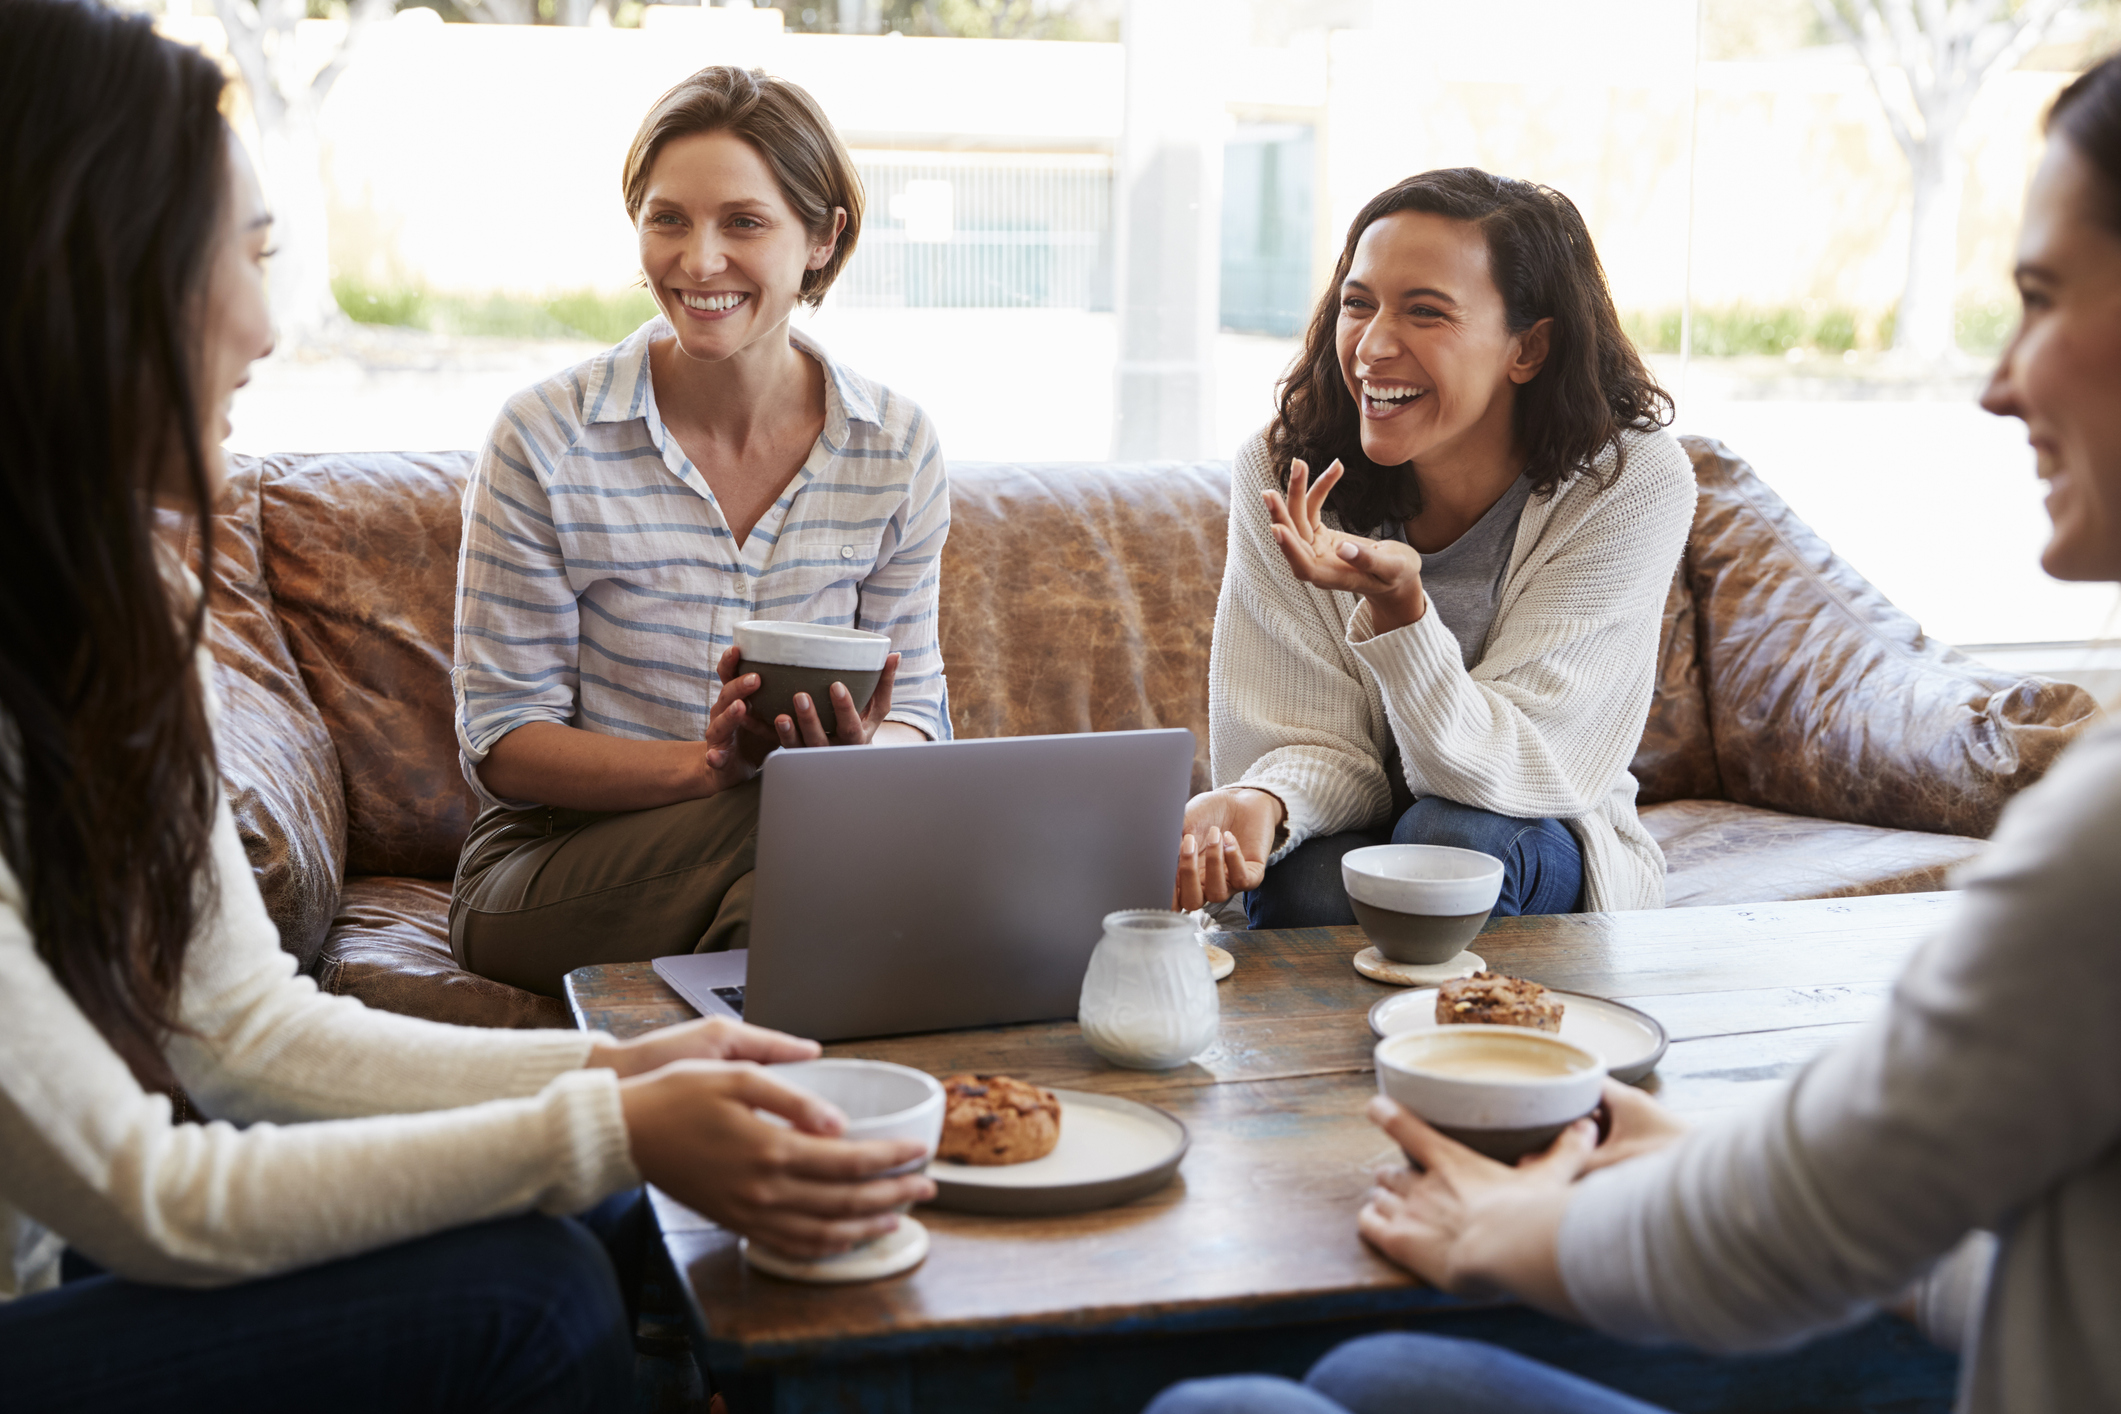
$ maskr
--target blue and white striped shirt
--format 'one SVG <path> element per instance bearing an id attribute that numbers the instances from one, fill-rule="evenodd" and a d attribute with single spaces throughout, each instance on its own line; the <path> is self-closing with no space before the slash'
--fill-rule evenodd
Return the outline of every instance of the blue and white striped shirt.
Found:
<path id="1" fill-rule="evenodd" d="M 951 516 L 945 468 L 933 428 L 917 405 L 842 366 L 798 333 L 793 341 L 826 370 L 826 425 L 800 471 L 739 547 L 710 489 L 658 415 L 649 367 L 650 341 L 672 333 L 659 316 L 616 347 L 510 398 L 493 427 L 467 487 L 457 589 L 453 683 L 463 771 L 483 802 L 498 803 L 473 769 L 503 735 L 527 723 L 548 721 L 639 740 L 700 740 L 720 685 L 714 667 L 742 620 L 760 618 L 852 626 L 889 635 L 902 656 L 890 716 L 943 740 L 951 734 L 937 629 L 940 559 Z"/>

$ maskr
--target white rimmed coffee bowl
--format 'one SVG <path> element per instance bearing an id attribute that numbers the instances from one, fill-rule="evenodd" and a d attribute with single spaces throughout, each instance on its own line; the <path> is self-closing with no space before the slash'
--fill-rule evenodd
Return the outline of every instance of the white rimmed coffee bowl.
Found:
<path id="1" fill-rule="evenodd" d="M 824 1058 L 777 1064 L 767 1068 L 774 1078 L 828 1100 L 846 1116 L 847 1126 L 842 1138 L 856 1141 L 910 1139 L 924 1143 L 927 1153 L 889 1172 L 893 1175 L 921 1170 L 938 1148 L 947 1100 L 941 1083 L 925 1072 L 892 1063 L 854 1058 Z"/>
<path id="2" fill-rule="evenodd" d="M 1598 1106 L 1607 1069 L 1599 1055 L 1550 1033 L 1497 1025 L 1451 1025 L 1402 1033 L 1380 1041 L 1372 1052 L 1380 1091 L 1458 1142 L 1506 1163 L 1546 1147 L 1571 1123 L 1593 1112 Z"/>
<path id="3" fill-rule="evenodd" d="M 748 620 L 737 625 L 732 638 L 742 658 L 742 671 L 758 673 L 762 685 L 745 703 L 750 718 L 768 726 L 781 715 L 796 719 L 796 694 L 809 694 L 826 736 L 836 735 L 837 723 L 830 696 L 830 686 L 837 681 L 846 687 L 858 712 L 868 706 L 893 645 L 886 635 L 836 626 L 768 620 Z"/>
<path id="4" fill-rule="evenodd" d="M 1387 960 L 1400 964 L 1433 965 L 1447 962 L 1463 950 L 1481 930 L 1498 899 L 1504 873 L 1503 862 L 1487 854 L 1455 847 L 1417 844 L 1389 844 L 1352 850 L 1342 858 L 1343 883 L 1359 925 Z"/>
<path id="5" fill-rule="evenodd" d="M 947 1102 L 942 1085 L 928 1073 L 891 1063 L 853 1058 L 827 1058 L 771 1065 L 768 1070 L 775 1078 L 833 1103 L 848 1120 L 842 1138 L 856 1141 L 910 1139 L 923 1143 L 925 1153 L 876 1177 L 895 1176 L 925 1169 L 938 1147 Z M 907 1270 L 924 1259 L 930 1243 L 924 1226 L 909 1216 L 902 1216 L 897 1229 L 832 1256 L 813 1259 L 791 1257 L 748 1238 L 743 1247 L 748 1264 L 774 1275 L 801 1282 L 829 1284 L 874 1280 Z M 769 1113 L 766 1118 L 785 1123 Z"/>

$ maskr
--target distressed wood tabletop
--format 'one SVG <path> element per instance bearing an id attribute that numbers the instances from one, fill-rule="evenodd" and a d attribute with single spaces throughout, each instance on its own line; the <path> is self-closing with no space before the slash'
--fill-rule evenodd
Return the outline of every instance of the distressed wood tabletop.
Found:
<path id="1" fill-rule="evenodd" d="M 1366 1010 L 1392 989 L 1357 975 L 1350 960 L 1366 941 L 1352 928 L 1224 934 L 1238 968 L 1219 988 L 1223 1017 L 1220 1043 L 1183 1069 L 1152 1074 L 1114 1068 L 1092 1054 L 1072 1021 L 840 1043 L 826 1053 L 897 1061 L 940 1075 L 960 1070 L 1006 1073 L 1041 1084 L 1126 1095 L 1167 1109 L 1189 1126 L 1193 1144 L 1176 1181 L 1162 1191 L 1113 1210 L 1048 1218 L 1001 1218 L 919 1209 L 934 1241 L 925 1263 L 904 1277 L 842 1289 L 795 1285 L 747 1270 L 732 1235 L 657 1193 L 658 1213 L 673 1263 L 686 1274 L 717 1359 L 746 1364 L 1097 1332 L 1327 1317 L 1389 1300 L 1403 1307 L 1422 1299 L 1406 1275 L 1376 1256 L 1357 1238 L 1353 1218 L 1374 1169 L 1399 1157 L 1361 1112 L 1374 1087 Z M 1672 1045 L 1645 1087 L 1691 1118 L 1746 1104 L 1879 1011 L 1907 956 L 1951 915 L 1954 894 L 1928 894 L 1493 920 L 1473 946 L 1494 969 L 1563 989 L 1625 1000 L 1660 1019 Z M 644 963 L 581 968 L 566 978 L 577 1024 L 625 1036 L 695 1014 Z"/>

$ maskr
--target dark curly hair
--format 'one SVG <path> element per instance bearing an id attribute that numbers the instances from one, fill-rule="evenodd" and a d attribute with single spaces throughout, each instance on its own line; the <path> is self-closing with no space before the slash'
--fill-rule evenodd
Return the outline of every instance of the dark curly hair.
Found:
<path id="1" fill-rule="evenodd" d="M 1347 530 L 1360 531 L 1420 513 L 1418 467 L 1380 467 L 1361 448 L 1359 411 L 1342 375 L 1336 341 L 1341 293 L 1360 237 L 1375 221 L 1402 211 L 1426 212 L 1478 226 L 1486 237 L 1493 277 L 1503 300 L 1507 327 L 1515 335 L 1544 319 L 1553 319 L 1549 356 L 1538 374 L 1516 392 L 1513 431 L 1529 454 L 1525 475 L 1538 495 L 1549 496 L 1566 478 L 1587 470 L 1624 430 L 1668 424 L 1674 407 L 1622 330 L 1597 254 L 1579 211 L 1567 197 L 1546 187 L 1469 168 L 1432 170 L 1406 179 L 1371 199 L 1351 223 L 1335 273 L 1310 322 L 1302 356 L 1282 384 L 1268 442 L 1282 486 L 1287 487 L 1291 459 L 1302 458 L 1316 471 L 1339 459 L 1346 471 L 1327 501 Z"/>
<path id="2" fill-rule="evenodd" d="M 2121 55 L 2112 55 L 2084 72 L 2055 98 L 2044 127 L 2049 135 L 2067 138 L 2075 150 L 2099 171 L 2104 189 L 2103 220 L 2115 231 L 2121 234 Z"/>

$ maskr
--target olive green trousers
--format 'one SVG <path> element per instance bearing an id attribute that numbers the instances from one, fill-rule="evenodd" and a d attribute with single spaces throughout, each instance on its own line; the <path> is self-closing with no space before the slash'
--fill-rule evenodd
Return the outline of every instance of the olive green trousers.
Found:
<path id="1" fill-rule="evenodd" d="M 606 814 L 541 807 L 526 809 L 489 808 L 477 818 L 462 851 L 449 914 L 452 950 L 459 965 L 480 975 L 548 996 L 562 995 L 562 977 L 576 967 L 748 946 L 760 787 L 755 780 L 713 796 L 642 811 Z"/>

